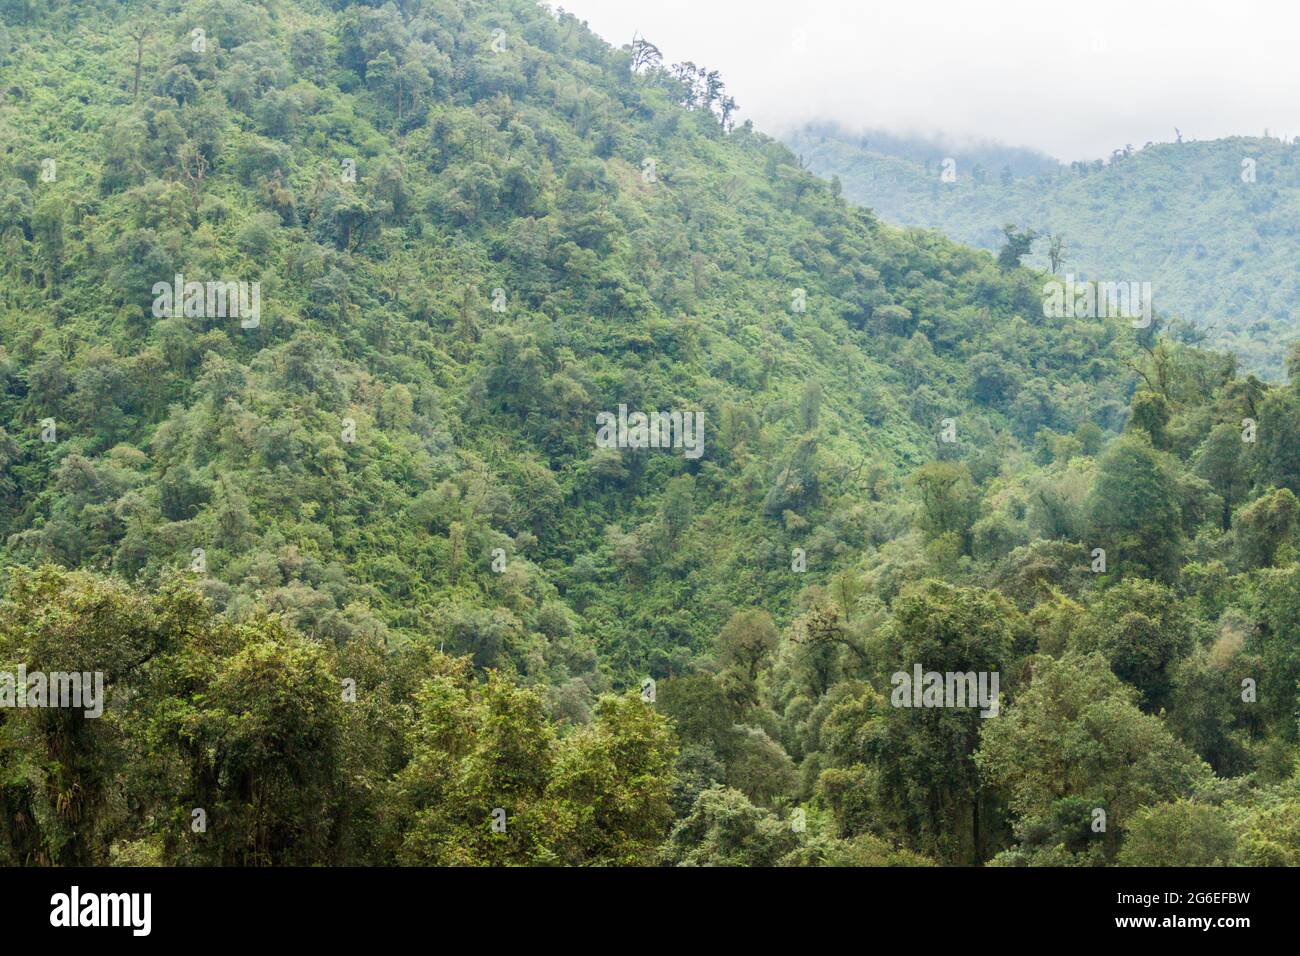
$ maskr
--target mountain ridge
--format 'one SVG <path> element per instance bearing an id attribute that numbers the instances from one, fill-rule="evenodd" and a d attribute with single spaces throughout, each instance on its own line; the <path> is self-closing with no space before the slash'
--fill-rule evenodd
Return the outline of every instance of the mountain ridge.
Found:
<path id="1" fill-rule="evenodd" d="M 834 127 L 811 124 L 786 138 L 813 171 L 826 176 L 839 175 L 846 195 L 872 208 L 889 221 L 940 229 L 955 239 L 993 250 L 1001 245 L 1004 224 L 1062 238 L 1067 264 L 1084 277 L 1112 281 L 1150 281 L 1162 311 L 1198 330 L 1192 339 L 1239 354 L 1245 367 L 1274 379 L 1281 377 L 1287 347 L 1298 336 L 1294 278 L 1285 256 L 1295 212 L 1300 209 L 1300 169 L 1296 164 L 1296 146 L 1270 137 L 1231 137 L 1218 140 L 1146 144 L 1142 149 L 1120 148 L 1109 161 L 1062 163 L 1055 172 L 1026 176 L 961 162 L 951 182 L 943 180 L 942 158 L 900 156 L 887 138 L 866 149 Z M 1047 239 L 1041 238 L 1027 264 L 1048 270 Z"/>

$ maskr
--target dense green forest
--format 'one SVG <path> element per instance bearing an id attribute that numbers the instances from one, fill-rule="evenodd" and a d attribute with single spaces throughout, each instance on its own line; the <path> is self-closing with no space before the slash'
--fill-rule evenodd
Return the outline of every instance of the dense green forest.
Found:
<path id="1" fill-rule="evenodd" d="M 0 861 L 9 864 L 1259 865 L 1300 863 L 1297 684 L 1300 679 L 1300 392 L 1239 373 L 1235 357 L 1195 348 L 1163 322 L 1043 317 L 1041 272 L 928 231 L 888 226 L 736 115 L 722 76 L 692 63 L 670 64 L 644 39 L 614 49 L 574 18 L 526 0 L 0 2 L 0 670 L 102 673 L 107 701 L 98 719 L 69 708 L 0 706 Z M 601 444 L 597 417 L 621 409 L 702 414 L 704 452 Z M 915 670 L 997 676 L 994 707 L 901 706 L 897 678 Z"/>
<path id="2" fill-rule="evenodd" d="M 1244 368 L 1272 380 L 1282 379 L 1288 345 L 1300 338 L 1300 283 L 1294 265 L 1300 218 L 1300 138 L 1288 141 L 1268 136 L 1196 141 L 1179 138 L 1176 142 L 1119 146 L 1107 160 L 1062 164 L 1029 150 L 985 144 L 963 144 L 873 131 L 852 135 L 834 124 L 810 123 L 784 138 L 811 172 L 841 179 L 845 196 L 871 208 L 887 221 L 937 229 L 960 241 L 996 251 L 1005 241 L 1003 227 L 1009 224 L 1038 234 L 1027 264 L 1049 271 L 1053 239 L 1059 241 L 1058 271 L 1097 281 L 1151 282 L 1157 307 L 1184 322 L 1183 340 L 1236 353 Z"/>

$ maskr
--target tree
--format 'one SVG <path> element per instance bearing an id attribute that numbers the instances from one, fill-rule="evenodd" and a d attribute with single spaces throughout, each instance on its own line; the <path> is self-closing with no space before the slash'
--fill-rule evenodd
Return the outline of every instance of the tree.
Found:
<path id="1" fill-rule="evenodd" d="M 1015 396 L 1020 384 L 1020 378 L 1015 369 L 996 355 L 986 352 L 973 356 L 969 362 L 970 380 L 969 395 L 978 402 L 991 407 L 1005 407 Z"/>
<path id="2" fill-rule="evenodd" d="M 642 37 L 634 36 L 631 46 L 631 72 L 653 71 L 662 65 L 662 55 L 658 47 Z"/>
<path id="3" fill-rule="evenodd" d="M 1039 236 L 1035 230 L 1029 229 L 1018 233 L 1014 224 L 1007 224 L 1002 227 L 1002 231 L 1005 237 L 1005 243 L 998 253 L 997 260 L 999 266 L 1004 270 L 1018 267 L 1025 256 L 1030 254 L 1033 242 Z"/>
<path id="4" fill-rule="evenodd" d="M 1135 813 L 1128 827 L 1124 842 L 1117 859 L 1118 864 L 1124 866 L 1155 866 L 1174 867 L 1230 865 L 1234 854 L 1235 835 L 1222 810 L 1216 807 L 1181 799 L 1176 801 L 1143 808 Z"/>
<path id="5" fill-rule="evenodd" d="M 735 747 L 735 726 L 740 717 L 740 710 L 735 701 L 727 696 L 717 680 L 710 674 L 691 674 L 662 680 L 656 687 L 657 705 L 673 722 L 678 739 L 685 745 L 705 745 L 718 757 L 724 760 L 730 757 Z"/>
<path id="6" fill-rule="evenodd" d="M 545 720 L 542 700 L 536 693 L 515 687 L 494 673 L 482 687 L 472 689 L 462 676 L 436 678 L 422 688 L 420 716 L 412 761 L 399 776 L 397 801 L 408 816 L 397 856 L 405 864 L 460 865 L 532 864 L 552 860 L 559 836 L 571 821 L 558 817 L 545 799 L 556 757 L 553 732 Z"/>
<path id="7" fill-rule="evenodd" d="M 153 25 L 149 19 L 143 18 L 132 22 L 128 28 L 127 36 L 135 43 L 134 71 L 133 76 L 132 101 L 136 103 L 138 99 L 142 69 L 144 45 L 152 32 Z"/>
<path id="8" fill-rule="evenodd" d="M 959 543 L 962 553 L 969 554 L 971 545 L 971 530 L 978 513 L 978 497 L 965 464 L 943 461 L 927 463 L 916 472 L 913 481 L 920 495 L 921 507 L 917 523 L 926 538 L 932 541 L 947 535 L 953 535 Z"/>
<path id="9" fill-rule="evenodd" d="M 1012 814 L 1021 821 L 1049 815 L 1056 800 L 1079 796 L 1107 814 L 1107 844 L 1113 849 L 1138 808 L 1190 795 L 1210 770 L 1168 731 L 1159 717 L 1142 713 L 1135 703 L 1136 691 L 1122 684 L 1101 655 L 1069 652 L 1059 659 L 1036 657 L 1032 663 L 1032 678 L 997 720 L 987 723 L 975 760 L 987 782 L 1005 793 Z"/>
<path id="10" fill-rule="evenodd" d="M 1247 866 L 1292 867 L 1300 865 L 1300 801 L 1289 800 L 1261 809 L 1247 817 L 1238 841 L 1238 859 L 1241 864 Z"/>
<path id="11" fill-rule="evenodd" d="M 1226 531 L 1231 527 L 1233 506 L 1245 495 L 1248 484 L 1245 465 L 1242 457 L 1243 445 L 1240 429 L 1231 423 L 1222 423 L 1213 428 L 1196 454 L 1195 466 L 1197 474 L 1206 479 L 1223 501 L 1221 528 Z"/>
<path id="12" fill-rule="evenodd" d="M 122 583 L 87 573 L 46 566 L 35 570 L 11 568 L 6 596 L 0 604 L 0 660 L 23 665 L 29 672 L 79 674 L 97 692 L 100 714 L 88 716 L 96 707 L 0 708 L 0 762 L 9 769 L 0 785 L 0 831 L 6 838 L 0 856 L 16 864 L 91 865 L 107 863 L 106 842 L 115 825 L 111 787 L 129 751 L 114 713 L 117 700 L 131 701 L 129 691 L 148 687 L 142 678 L 151 661 L 173 644 L 188 638 L 203 610 L 195 592 L 171 584 L 155 599 L 145 598 Z M 101 675 L 102 684 L 95 686 L 94 674 Z"/>
<path id="13" fill-rule="evenodd" d="M 735 611 L 718 636 L 718 661 L 726 670 L 725 682 L 737 696 L 737 701 L 756 702 L 757 684 L 760 668 L 777 646 L 779 634 L 768 612 L 760 610 Z"/>
<path id="14" fill-rule="evenodd" d="M 657 848 L 667 834 L 674 815 L 669 802 L 674 785 L 674 763 L 678 751 L 667 719 L 633 693 L 622 697 L 606 696 L 598 703 L 596 722 L 565 742 L 558 757 L 549 791 L 574 818 L 565 852 L 566 862 L 585 865 L 646 865 L 653 861 Z"/>
<path id="15" fill-rule="evenodd" d="M 859 765 L 870 769 L 866 792 L 856 799 L 869 801 L 884 820 L 914 848 L 950 863 L 982 861 L 987 852 L 987 835 L 993 822 L 982 794 L 974 755 L 984 726 L 1001 719 L 981 716 L 981 703 L 969 700 L 966 706 L 914 708 L 888 705 L 880 695 L 868 688 L 836 705 L 822 733 L 837 768 L 852 769 Z M 991 674 L 1002 672 L 1010 657 L 1012 608 L 996 594 L 976 588 L 959 588 L 929 580 L 899 600 L 885 639 L 883 655 L 889 669 L 911 676 L 917 664 L 924 672 L 984 674 L 986 687 L 993 687 Z M 832 786 L 835 778 L 823 776 L 822 787 Z"/>
<path id="16" fill-rule="evenodd" d="M 443 659 L 437 666 L 443 672 L 425 682 L 416 694 L 417 712 L 411 738 L 412 758 L 394 779 L 388 825 L 398 861 L 408 864 L 465 865 L 527 865 L 532 864 L 623 865 L 647 863 L 669 830 L 676 747 L 667 719 L 634 695 L 603 698 L 593 724 L 560 742 L 546 719 L 541 696 L 492 673 L 484 684 L 474 685 L 463 663 Z"/>
<path id="17" fill-rule="evenodd" d="M 1130 569 L 1161 579 L 1168 579 L 1175 571 L 1180 549 L 1182 525 L 1178 486 L 1168 458 L 1154 449 L 1145 437 L 1126 434 L 1111 445 L 1099 463 L 1098 473 L 1087 503 L 1089 544 L 1105 548 L 1111 568 Z"/>
<path id="18" fill-rule="evenodd" d="M 662 510 L 662 517 L 669 544 L 674 543 L 689 526 L 693 517 L 694 507 L 693 500 L 695 485 L 694 476 L 687 474 L 675 477 L 669 482 L 664 495 Z"/>
<path id="19" fill-rule="evenodd" d="M 1288 489 L 1300 495 L 1300 396 L 1295 385 L 1269 391 L 1259 409 L 1257 426 L 1258 444 L 1255 457 L 1255 476 L 1261 485 Z"/>
<path id="20" fill-rule="evenodd" d="M 735 103 L 717 71 L 682 63 L 675 78 L 644 38 L 614 51 L 574 17 L 517 0 L 346 0 L 161 3 L 12 3 L 5 36 L 0 207 L 0 598 L 0 669 L 35 660 L 101 665 L 112 693 L 102 720 L 0 706 L 0 863 L 644 865 L 696 809 L 671 858 L 867 863 L 1113 861 L 1092 830 L 1093 797 L 1069 792 L 1014 820 L 970 757 L 999 720 L 964 708 L 894 706 L 889 685 L 909 663 L 998 676 L 1008 703 L 1037 678 L 1023 654 L 1096 650 L 1163 727 L 1232 780 L 1196 797 L 1243 818 L 1280 797 L 1296 746 L 1295 511 L 1287 478 L 1291 386 L 1245 378 L 1174 322 L 1133 371 L 1134 337 L 1123 321 L 1041 320 L 1040 278 L 924 231 L 891 229 L 846 199 L 860 183 L 814 177 L 798 155 L 748 124 L 731 131 Z M 593 448 L 594 416 L 624 404 L 632 410 L 703 408 L 719 432 L 701 461 L 645 449 Z M 208 297 L 234 283 L 267 305 L 256 329 Z M 1266 321 L 1234 343 L 1246 364 L 1279 370 L 1260 344 L 1281 327 Z M 190 314 L 153 316 L 153 287 L 190 282 Z M 1068 181 L 1113 192 L 1160 156 Z M 1078 728 L 1050 742 L 1064 762 L 1101 748 Z M 21 583 L 28 560 L 68 565 L 58 585 Z M 961 441 L 926 444 L 933 422 L 959 413 Z M 718 787 L 745 797 L 712 816 L 700 795 Z M 1111 573 L 1090 574 L 1091 551 L 1105 545 Z M 791 808 L 807 811 L 808 831 L 790 836 Z M 1244 417 L 1262 422 L 1257 445 L 1237 429 Z M 656 679 L 657 701 L 622 692 Z M 1174 500 L 1151 514 L 1148 485 Z"/>
<path id="21" fill-rule="evenodd" d="M 1155 582 L 1130 577 L 1105 592 L 1092 607 L 1075 640 L 1075 646 L 1086 651 L 1099 651 L 1106 657 L 1117 677 L 1141 692 L 1144 710 L 1157 713 L 1168 701 L 1177 664 L 1195 642 L 1194 623 L 1171 590 Z"/>
<path id="22" fill-rule="evenodd" d="M 1296 534 L 1300 521 L 1300 502 L 1288 488 L 1272 490 L 1239 510 L 1236 523 L 1237 545 L 1242 568 L 1249 569 L 1273 566 L 1286 545 L 1290 545 L 1290 549 L 1285 551 L 1288 557 L 1295 558 Z"/>
<path id="23" fill-rule="evenodd" d="M 1300 564 L 1294 563 L 1282 568 L 1268 568 L 1258 572 L 1250 606 L 1256 623 L 1246 639 L 1245 650 L 1258 657 L 1260 672 L 1245 675 L 1255 679 L 1258 692 L 1258 707 L 1265 723 L 1271 725 L 1286 740 L 1295 740 L 1297 689 L 1300 684 L 1300 651 L 1293 637 L 1300 626 Z"/>
<path id="24" fill-rule="evenodd" d="M 187 798 L 176 814 L 183 819 L 191 806 L 204 810 L 211 825 L 207 839 L 191 840 L 181 855 L 211 865 L 307 865 L 328 860 L 333 820 L 328 808 L 341 771 L 338 761 L 342 694 L 321 644 L 292 632 L 282 619 L 267 617 L 212 636 L 218 658 L 194 661 L 207 672 L 204 682 L 187 686 L 183 664 L 174 680 L 180 693 L 159 701 L 158 729 L 172 737 L 183 752 L 190 770 Z"/>
<path id="25" fill-rule="evenodd" d="M 991 865 L 1048 867 L 1071 866 L 1103 866 L 1107 860 L 1107 850 L 1104 832 L 1094 831 L 1094 823 L 1098 821 L 1090 801 L 1079 797 L 1066 797 L 1054 800 L 1046 814 L 1018 820 L 1014 828 L 1016 844 L 996 857 Z"/>
<path id="26" fill-rule="evenodd" d="M 1136 392 L 1132 401 L 1129 421 L 1126 426 L 1126 430 L 1139 430 L 1144 433 L 1152 446 L 1157 449 L 1167 450 L 1169 446 L 1166 431 L 1170 416 L 1168 401 L 1162 394 L 1148 390 Z"/>
<path id="27" fill-rule="evenodd" d="M 782 858 L 797 849 L 799 838 L 789 824 L 754 806 L 739 792 L 734 789 L 715 787 L 701 793 L 690 813 L 675 825 L 663 849 L 663 860 L 673 866 L 771 866 L 779 864 Z"/>
<path id="28" fill-rule="evenodd" d="M 1054 275 L 1058 273 L 1061 267 L 1066 260 L 1064 252 L 1063 239 L 1059 234 L 1053 234 L 1050 238 L 1048 250 L 1048 256 L 1051 273 Z"/>
<path id="29" fill-rule="evenodd" d="M 1225 628 L 1225 633 L 1210 647 L 1198 647 L 1178 664 L 1174 677 L 1174 686 L 1167 719 L 1171 728 L 1181 740 L 1196 751 L 1222 777 L 1236 776 L 1249 771 L 1252 765 L 1249 749 L 1250 709 L 1244 706 L 1242 680 L 1244 675 L 1259 672 L 1241 646 L 1241 634 Z"/>
<path id="30" fill-rule="evenodd" d="M 814 379 L 810 379 L 805 384 L 800 399 L 800 411 L 799 418 L 802 431 L 807 432 L 816 429 L 818 423 L 823 394 L 821 383 Z"/>

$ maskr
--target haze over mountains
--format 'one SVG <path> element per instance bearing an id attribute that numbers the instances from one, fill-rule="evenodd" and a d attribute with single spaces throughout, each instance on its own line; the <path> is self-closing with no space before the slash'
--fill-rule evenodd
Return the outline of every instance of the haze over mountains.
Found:
<path id="1" fill-rule="evenodd" d="M 893 222 L 939 229 L 959 241 L 996 251 L 1005 240 L 1001 227 L 1009 223 L 1041 235 L 1026 263 L 1048 270 L 1048 236 L 1060 236 L 1065 256 L 1061 272 L 1095 280 L 1151 282 L 1157 309 L 1203 331 L 1207 346 L 1231 350 L 1248 370 L 1273 379 L 1281 376 L 1287 348 L 1300 334 L 1300 277 L 1295 266 L 1300 240 L 1300 145 L 1265 136 L 1121 146 L 1108 161 L 1063 164 L 1034 151 L 988 144 L 969 147 L 934 138 L 899 136 L 880 131 L 851 134 L 833 124 L 811 123 L 784 138 L 812 172 L 840 177 L 845 195 Z"/>

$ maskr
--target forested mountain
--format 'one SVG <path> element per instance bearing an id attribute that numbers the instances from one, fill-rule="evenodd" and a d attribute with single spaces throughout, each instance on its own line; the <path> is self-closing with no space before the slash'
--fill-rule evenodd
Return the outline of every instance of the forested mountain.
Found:
<path id="1" fill-rule="evenodd" d="M 1238 377 L 1235 361 L 1125 320 L 1043 316 L 1043 274 L 930 232 L 887 225 L 802 168 L 791 150 L 735 118 L 722 77 L 694 64 L 666 64 L 647 41 L 615 50 L 575 19 L 525 0 L 6 2 L 0 3 L 0 269 L 0 670 L 102 673 L 107 698 L 100 718 L 66 708 L 0 706 L 0 861 L 10 864 L 775 864 L 796 865 L 1294 863 L 1300 853 L 1296 704 L 1300 617 L 1300 397 L 1293 386 Z M 996 680 L 990 707 L 909 705 L 898 681 L 916 669 Z M 659 410 L 702 425 L 702 443 L 639 448 L 608 422 Z"/>
<path id="2" fill-rule="evenodd" d="M 1027 264 L 1049 271 L 1052 239 L 1060 240 L 1059 272 L 1097 281 L 1151 282 L 1157 307 L 1192 326 L 1184 334 L 1211 347 L 1234 351 L 1246 369 L 1272 379 L 1281 379 L 1287 346 L 1300 337 L 1300 281 L 1293 266 L 1300 230 L 1300 139 L 1288 142 L 1267 136 L 1122 146 L 1108 160 L 1059 164 L 1026 150 L 986 145 L 968 147 L 878 132 L 850 134 L 833 124 L 811 123 L 785 138 L 810 170 L 825 177 L 839 176 L 845 196 L 870 208 L 887 221 L 941 230 L 956 240 L 989 249 L 1001 248 L 1007 223 L 1039 236 Z"/>

